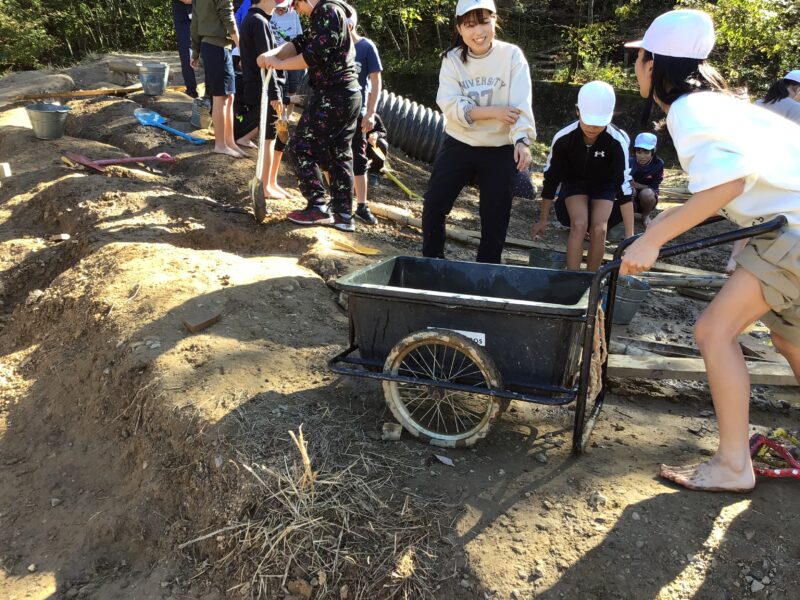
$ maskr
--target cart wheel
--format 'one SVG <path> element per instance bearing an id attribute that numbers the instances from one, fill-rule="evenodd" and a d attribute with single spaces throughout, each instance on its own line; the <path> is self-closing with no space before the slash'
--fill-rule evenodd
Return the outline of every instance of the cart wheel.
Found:
<path id="1" fill-rule="evenodd" d="M 397 420 L 413 435 L 439 447 L 460 447 L 471 446 L 487 435 L 491 427 L 508 405 L 509 401 L 478 392 L 463 392 L 434 386 L 383 380 L 383 386 L 387 404 Z M 475 388 L 502 389 L 502 383 L 499 371 L 485 351 L 466 337 L 448 330 L 428 330 L 411 334 L 396 344 L 387 357 L 384 367 L 385 373 L 468 385 Z"/>

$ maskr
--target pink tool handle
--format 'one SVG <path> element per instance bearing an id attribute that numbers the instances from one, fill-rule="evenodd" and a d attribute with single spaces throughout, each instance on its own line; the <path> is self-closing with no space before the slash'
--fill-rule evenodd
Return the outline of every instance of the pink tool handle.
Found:
<path id="1" fill-rule="evenodd" d="M 800 462 L 785 448 L 778 442 L 771 440 L 760 434 L 757 434 L 751 437 L 750 442 L 751 456 L 755 456 L 760 448 L 765 445 L 781 456 L 790 466 L 785 468 L 773 467 L 762 467 L 754 466 L 754 471 L 757 475 L 774 478 L 795 478 L 800 479 Z"/>
<path id="2" fill-rule="evenodd" d="M 150 162 L 155 161 L 172 163 L 177 160 L 168 153 L 160 153 L 155 156 L 133 157 L 111 159 L 107 159 L 91 161 L 93 164 L 101 166 L 116 164 L 123 164 L 141 162 Z"/>

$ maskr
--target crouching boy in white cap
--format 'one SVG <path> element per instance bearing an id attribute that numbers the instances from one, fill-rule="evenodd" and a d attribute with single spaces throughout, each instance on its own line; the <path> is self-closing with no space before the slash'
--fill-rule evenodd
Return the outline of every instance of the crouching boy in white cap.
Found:
<path id="1" fill-rule="evenodd" d="M 535 238 L 545 230 L 549 221 L 549 213 L 557 192 L 556 213 L 559 222 L 570 228 L 567 246 L 566 269 L 574 270 L 580 269 L 585 235 L 590 232 L 590 242 L 587 260 L 587 269 L 594 272 L 601 265 L 609 218 L 619 195 L 629 202 L 620 202 L 626 237 L 633 235 L 633 206 L 630 202 L 631 193 L 628 151 L 630 140 L 626 133 L 611 123 L 615 105 L 614 89 L 603 81 L 594 81 L 584 85 L 578 93 L 577 111 L 579 119 L 556 133 L 545 167 L 540 220 L 532 226 L 531 234 Z"/>

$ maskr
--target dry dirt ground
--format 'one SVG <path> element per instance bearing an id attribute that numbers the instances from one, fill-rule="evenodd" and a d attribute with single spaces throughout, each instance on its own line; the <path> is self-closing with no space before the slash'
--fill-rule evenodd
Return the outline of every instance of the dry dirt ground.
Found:
<path id="1" fill-rule="evenodd" d="M 585 456 L 570 455 L 571 410 L 513 404 L 487 439 L 473 449 L 438 451 L 405 436 L 400 442 L 381 442 L 381 425 L 390 419 L 379 385 L 334 376 L 325 363 L 347 343 L 348 321 L 327 281 L 374 261 L 335 245 L 354 242 L 381 250 L 382 255 L 419 254 L 420 232 L 385 221 L 348 235 L 328 228 L 299 228 L 280 217 L 302 203 L 288 162 L 279 179 L 293 197 L 273 204 L 274 216 L 260 226 L 253 221 L 246 189 L 254 162 L 221 157 L 134 122 L 133 109 L 146 104 L 170 117 L 174 126 L 191 131 L 189 97 L 173 92 L 154 100 L 140 95 L 74 101 L 66 136 L 56 141 L 35 140 L 22 108 L 8 105 L 0 113 L 0 162 L 9 162 L 12 173 L 0 186 L 0 595 L 9 599 L 113 598 L 214 600 L 223 598 L 504 599 L 512 598 L 661 599 L 796 598 L 800 583 L 800 497 L 797 480 L 763 480 L 750 495 L 687 493 L 655 478 L 658 463 L 688 461 L 715 448 L 716 427 L 705 384 L 659 380 L 615 380 Z M 706 303 L 656 291 L 625 333 L 632 337 L 691 345 L 692 324 Z M 752 429 L 798 428 L 797 388 L 757 388 L 753 392 Z M 69 169 L 59 159 L 66 149 L 99 158 L 171 151 L 180 161 L 170 169 L 114 168 L 103 174 Z M 410 188 L 423 193 L 429 167 L 395 152 L 391 162 Z M 476 195 L 468 189 L 450 219 L 463 228 L 478 227 Z M 537 209 L 528 201 L 516 200 L 510 234 L 524 238 Z M 719 271 L 725 260 L 725 248 L 682 257 L 683 264 Z M 420 213 L 420 208 L 388 183 L 372 192 L 373 199 Z M 222 320 L 200 333 L 189 334 L 181 324 L 217 314 Z M 449 256 L 471 260 L 476 249 L 449 243 Z M 301 426 L 308 446 L 309 471 L 293 438 Z M 563 246 L 564 232 L 553 227 L 545 241 L 554 247 Z M 455 466 L 442 465 L 433 454 L 447 455 Z"/>

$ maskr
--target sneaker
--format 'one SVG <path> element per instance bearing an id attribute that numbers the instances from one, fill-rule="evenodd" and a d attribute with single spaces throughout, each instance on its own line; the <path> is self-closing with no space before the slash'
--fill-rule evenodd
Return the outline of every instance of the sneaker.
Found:
<path id="1" fill-rule="evenodd" d="M 292 222 L 302 225 L 319 225 L 334 224 L 334 219 L 329 212 L 322 207 L 318 207 L 310 204 L 306 209 L 291 212 L 287 214 L 287 219 Z"/>
<path id="2" fill-rule="evenodd" d="M 364 204 L 359 204 L 355 212 L 355 217 L 368 224 L 373 225 L 377 224 L 378 222 L 377 218 L 372 214 L 368 206 Z"/>
<path id="3" fill-rule="evenodd" d="M 335 213 L 332 220 L 334 228 L 335 228 L 341 231 L 351 232 L 355 231 L 355 224 L 351 215 L 347 213 Z"/>

